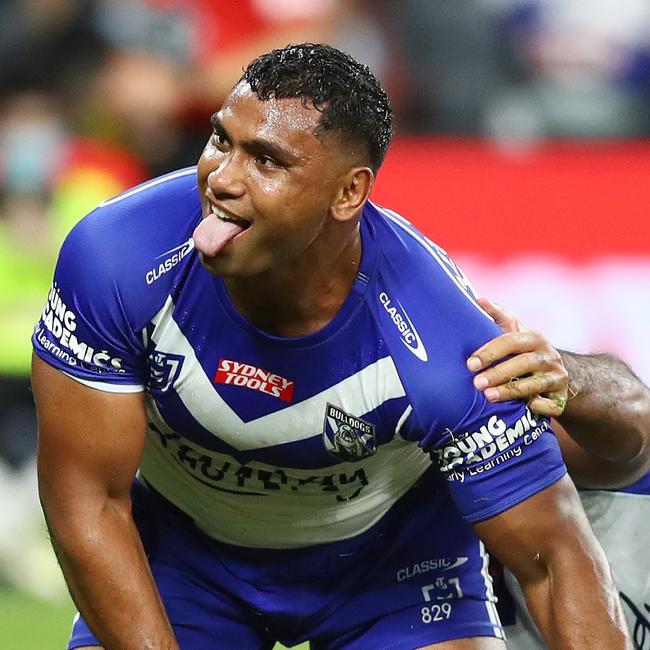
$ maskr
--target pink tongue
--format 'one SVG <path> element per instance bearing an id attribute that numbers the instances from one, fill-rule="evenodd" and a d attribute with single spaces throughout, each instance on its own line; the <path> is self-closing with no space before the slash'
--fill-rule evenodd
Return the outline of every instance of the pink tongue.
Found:
<path id="1" fill-rule="evenodd" d="M 215 214 L 211 214 L 202 220 L 193 233 L 193 238 L 196 250 L 209 257 L 213 257 L 233 238 L 238 234 L 243 231 L 244 228 L 233 222 L 226 221 L 219 219 Z"/>

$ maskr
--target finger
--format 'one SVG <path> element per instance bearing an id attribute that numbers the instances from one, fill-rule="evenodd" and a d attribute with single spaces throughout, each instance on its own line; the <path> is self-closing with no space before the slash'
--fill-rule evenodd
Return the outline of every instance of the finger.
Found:
<path id="1" fill-rule="evenodd" d="M 500 385 L 485 389 L 484 393 L 489 402 L 498 402 L 510 400 L 527 399 L 548 393 L 552 400 L 556 394 L 566 400 L 566 395 L 568 382 L 566 378 L 554 372 L 536 372 L 532 376 L 520 378 L 516 378 Z"/>
<path id="2" fill-rule="evenodd" d="M 508 356 L 529 352 L 541 349 L 550 349 L 549 345 L 543 337 L 536 331 L 527 330 L 523 331 L 512 332 L 500 335 L 489 341 L 472 353 L 468 359 L 467 364 L 468 368 L 475 372 L 489 366 L 496 361 Z"/>
<path id="3" fill-rule="evenodd" d="M 552 354 L 551 351 L 540 350 L 531 352 L 518 354 L 499 363 L 481 372 L 475 376 L 473 382 L 475 387 L 481 390 L 493 386 L 497 386 L 510 382 L 515 378 L 523 378 L 538 372 L 554 373 L 550 377 L 556 380 L 557 385 L 552 385 L 546 390 L 563 390 L 568 382 L 568 375 L 563 366 L 557 363 L 556 355 Z"/>
<path id="4" fill-rule="evenodd" d="M 562 415 L 566 406 L 566 400 L 561 395 L 557 395 L 553 397 L 536 396 L 528 401 L 528 406 L 531 411 L 539 415 L 551 417 L 558 417 Z"/>
<path id="5" fill-rule="evenodd" d="M 477 299 L 478 303 L 484 311 L 490 315 L 504 332 L 509 332 L 520 331 L 521 329 L 525 329 L 514 315 L 504 310 L 499 304 L 482 297 Z"/>

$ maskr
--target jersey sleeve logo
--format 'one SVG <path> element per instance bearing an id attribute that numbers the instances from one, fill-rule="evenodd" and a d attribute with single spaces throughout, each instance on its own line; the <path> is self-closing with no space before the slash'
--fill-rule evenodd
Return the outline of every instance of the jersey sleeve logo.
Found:
<path id="1" fill-rule="evenodd" d="M 219 359 L 218 368 L 214 379 L 215 383 L 243 387 L 257 391 L 289 403 L 293 400 L 295 382 L 279 375 L 246 363 L 223 358 Z"/>
<path id="2" fill-rule="evenodd" d="M 428 359 L 428 355 L 425 347 L 416 329 L 400 301 L 396 299 L 393 305 L 393 301 L 385 291 L 379 292 L 379 299 L 382 305 L 400 334 L 400 339 L 413 355 L 425 363 Z"/>
<path id="3" fill-rule="evenodd" d="M 354 461 L 362 459 L 374 454 L 377 450 L 374 425 L 345 412 L 340 408 L 328 403 L 326 409 L 323 433 L 324 446 L 329 453 L 342 461 Z"/>
<path id="4" fill-rule="evenodd" d="M 86 341 L 82 340 L 77 330 L 78 324 L 77 314 L 62 300 L 59 288 L 55 281 L 51 287 L 46 304 L 42 313 L 40 322 L 36 324 L 35 331 L 36 339 L 44 349 L 71 366 L 83 365 L 87 368 L 104 372 L 124 373 L 122 366 L 122 358 L 113 355 L 106 349 L 98 350 Z"/>
<path id="5" fill-rule="evenodd" d="M 476 431 L 464 433 L 460 436 L 456 436 L 449 430 L 449 438 L 443 447 L 435 450 L 441 472 L 455 475 L 460 471 L 466 470 L 472 475 L 488 471 L 513 457 L 519 457 L 522 452 L 522 445 L 527 446 L 536 441 L 549 427 L 549 421 L 545 418 L 538 422 L 527 408 L 525 413 L 511 427 L 500 417 L 493 415 Z"/>
<path id="6" fill-rule="evenodd" d="M 474 300 L 476 299 L 478 294 L 465 274 L 444 249 L 433 242 L 427 239 L 427 241 L 434 250 L 441 263 L 457 285 L 469 297 Z"/>

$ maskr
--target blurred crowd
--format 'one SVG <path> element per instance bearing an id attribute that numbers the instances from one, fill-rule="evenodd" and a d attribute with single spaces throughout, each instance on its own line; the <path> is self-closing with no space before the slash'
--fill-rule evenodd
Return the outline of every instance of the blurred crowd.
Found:
<path id="1" fill-rule="evenodd" d="M 646 0 L 426 0 L 50 0 L 4 0 L 0 5 L 0 479 L 31 471 L 36 441 L 35 418 L 28 386 L 30 334 L 46 296 L 58 247 L 69 229 L 101 200 L 149 177 L 194 163 L 208 134 L 208 120 L 251 58 L 276 46 L 299 41 L 330 42 L 368 64 L 386 86 L 396 106 L 396 132 L 461 135 L 531 143 L 550 138 L 636 138 L 650 135 L 650 3 Z"/>

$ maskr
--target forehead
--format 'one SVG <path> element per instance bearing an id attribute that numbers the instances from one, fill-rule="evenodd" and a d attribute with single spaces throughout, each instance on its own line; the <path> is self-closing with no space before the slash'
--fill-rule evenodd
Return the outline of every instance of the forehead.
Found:
<path id="1" fill-rule="evenodd" d="M 298 146 L 322 146 L 322 142 L 316 135 L 321 113 L 309 103 L 304 104 L 302 98 L 289 98 L 260 100 L 246 83 L 240 83 L 233 89 L 224 102 L 218 115 L 224 127 L 233 138 L 246 140 L 258 138 Z"/>

